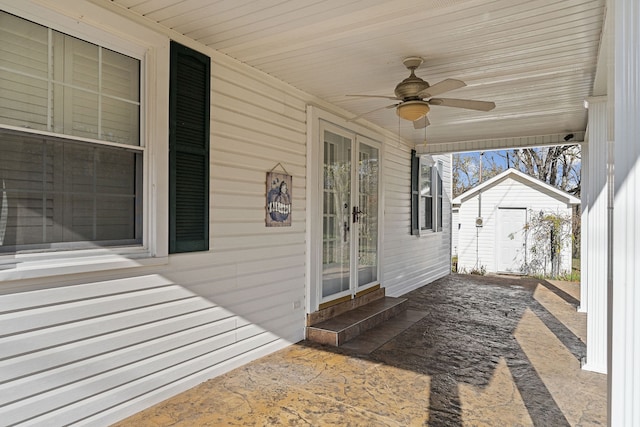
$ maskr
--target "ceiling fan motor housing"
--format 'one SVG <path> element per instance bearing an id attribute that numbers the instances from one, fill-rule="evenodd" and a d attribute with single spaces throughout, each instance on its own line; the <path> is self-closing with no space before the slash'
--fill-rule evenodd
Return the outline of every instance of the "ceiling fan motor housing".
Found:
<path id="1" fill-rule="evenodd" d="M 395 89 L 395 93 L 396 97 L 404 101 L 411 100 L 417 100 L 421 99 L 418 95 L 420 92 L 430 87 L 429 83 L 418 77 L 414 75 L 414 70 L 411 70 L 411 75 L 398 84 Z"/>
<path id="2" fill-rule="evenodd" d="M 404 101 L 423 99 L 417 95 L 423 90 L 429 87 L 429 83 L 420 78 L 415 75 L 415 71 L 423 62 L 423 58 L 416 56 L 411 56 L 404 59 L 403 63 L 408 70 L 410 70 L 410 76 L 405 79 L 396 86 L 395 90 L 395 94 L 398 99 L 402 99 Z"/>

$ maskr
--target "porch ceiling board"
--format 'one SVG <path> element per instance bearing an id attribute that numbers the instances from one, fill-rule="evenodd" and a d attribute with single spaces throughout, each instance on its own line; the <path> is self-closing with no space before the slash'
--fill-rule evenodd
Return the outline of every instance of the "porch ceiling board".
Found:
<path id="1" fill-rule="evenodd" d="M 416 151 L 420 154 L 435 154 L 448 153 L 453 151 L 466 152 L 506 148 L 521 148 L 578 143 L 584 142 L 585 132 L 577 131 L 573 133 L 574 136 L 568 143 L 564 138 L 567 134 L 540 135 L 536 136 L 499 138 L 486 140 L 470 140 L 462 142 L 442 143 L 416 144 Z"/>
<path id="2" fill-rule="evenodd" d="M 427 130 L 427 140 L 433 143 L 465 146 L 464 141 L 482 141 L 585 131 L 587 119 L 582 100 L 592 95 L 605 10 L 605 0 L 401 0 L 395 1 L 295 0 L 240 1 L 220 0 L 112 0 L 111 2 L 239 60 L 298 88 L 334 104 L 356 116 L 392 103 L 383 99 L 346 97 L 355 93 L 393 96 L 394 86 L 409 75 L 401 60 L 408 56 L 422 56 L 426 61 L 415 73 L 432 84 L 447 78 L 462 79 L 468 86 L 441 96 L 495 101 L 497 107 L 491 112 L 480 112 L 435 106 L 429 114 L 431 125 Z M 385 128 L 417 144 L 424 143 L 425 131 L 415 130 L 410 122 L 400 121 L 392 109 L 384 109 L 364 116 L 360 121 L 368 121 Z"/>

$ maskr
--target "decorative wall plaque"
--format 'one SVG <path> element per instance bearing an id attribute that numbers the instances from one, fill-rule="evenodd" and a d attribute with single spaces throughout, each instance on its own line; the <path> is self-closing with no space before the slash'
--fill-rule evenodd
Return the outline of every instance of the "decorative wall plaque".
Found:
<path id="1" fill-rule="evenodd" d="M 291 226 L 292 196 L 291 197 L 292 176 L 285 173 L 280 173 L 271 171 L 266 173 L 266 227 L 276 227 Z"/>

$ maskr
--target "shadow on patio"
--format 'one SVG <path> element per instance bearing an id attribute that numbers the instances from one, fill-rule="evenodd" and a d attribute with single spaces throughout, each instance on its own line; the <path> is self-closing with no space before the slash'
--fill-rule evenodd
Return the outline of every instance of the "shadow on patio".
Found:
<path id="1" fill-rule="evenodd" d="M 121 422 L 117 426 L 190 426 L 303 425 L 401 426 L 418 425 L 445 426 L 579 426 L 606 425 L 606 376 L 580 370 L 580 360 L 585 354 L 586 316 L 577 312 L 579 285 L 566 282 L 549 282 L 531 278 L 458 275 L 454 274 L 409 293 L 409 310 L 400 317 L 337 348 L 301 342 L 209 381 Z"/>

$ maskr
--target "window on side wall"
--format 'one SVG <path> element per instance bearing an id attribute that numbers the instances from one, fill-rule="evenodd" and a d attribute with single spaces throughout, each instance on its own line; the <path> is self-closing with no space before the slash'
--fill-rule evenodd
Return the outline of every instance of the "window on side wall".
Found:
<path id="1" fill-rule="evenodd" d="M 142 244 L 143 202 L 143 165 L 146 160 L 140 134 L 141 99 L 140 94 L 140 60 L 0 11 L 0 154 L 0 253 Z"/>
<path id="2" fill-rule="evenodd" d="M 443 182 L 442 178 L 443 174 L 443 163 L 440 159 L 437 163 L 437 167 L 434 172 L 435 172 L 436 186 L 437 190 L 437 204 L 436 209 L 437 227 L 436 231 L 442 231 L 443 227 Z"/>
<path id="3" fill-rule="evenodd" d="M 443 221 L 443 188 L 442 175 L 443 165 L 442 160 L 434 163 L 430 156 L 418 156 L 413 151 L 412 170 L 412 234 L 418 235 L 430 232 L 438 232 L 442 231 Z"/>

